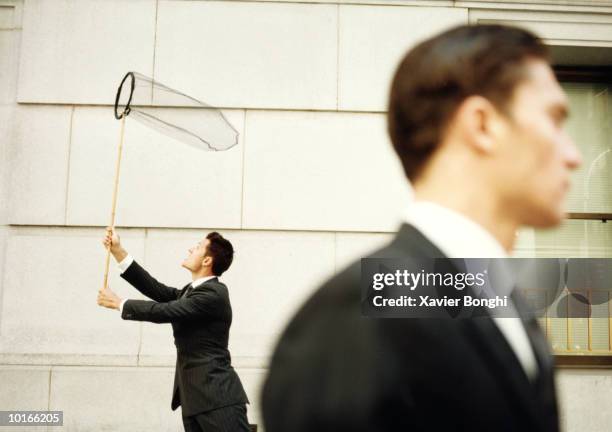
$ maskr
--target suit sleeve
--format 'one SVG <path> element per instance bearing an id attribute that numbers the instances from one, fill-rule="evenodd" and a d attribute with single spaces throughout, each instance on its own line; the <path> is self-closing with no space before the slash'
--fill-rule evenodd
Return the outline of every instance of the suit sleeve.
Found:
<path id="1" fill-rule="evenodd" d="M 181 299 L 162 303 L 152 301 L 140 300 L 128 300 L 124 303 L 122 313 L 122 318 L 126 320 L 145 321 L 156 323 L 169 323 L 193 320 L 214 316 L 217 314 L 222 306 L 222 298 L 212 289 L 207 289 L 195 291 L 187 297 L 182 297 Z"/>
<path id="2" fill-rule="evenodd" d="M 150 274 L 135 261 L 121 274 L 121 277 L 143 294 L 156 302 L 169 302 L 177 299 L 181 290 L 167 286 L 153 278 Z"/>

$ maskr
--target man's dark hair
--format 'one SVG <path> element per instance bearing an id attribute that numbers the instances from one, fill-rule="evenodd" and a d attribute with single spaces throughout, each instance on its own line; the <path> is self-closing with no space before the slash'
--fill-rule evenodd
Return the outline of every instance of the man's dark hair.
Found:
<path id="1" fill-rule="evenodd" d="M 211 256 L 213 260 L 212 271 L 215 276 L 221 276 L 230 266 L 233 260 L 234 249 L 231 243 L 220 234 L 217 232 L 210 232 L 206 238 L 210 241 L 207 250 L 206 255 Z"/>
<path id="2" fill-rule="evenodd" d="M 501 112 L 508 116 L 514 89 L 526 76 L 525 61 L 531 58 L 548 60 L 548 50 L 539 38 L 530 32 L 517 28 L 499 25 L 459 26 L 421 43 L 407 53 L 399 65 L 392 82 L 388 113 L 388 129 L 391 140 L 408 178 L 412 180 L 418 177 L 426 162 L 438 146 L 455 112 L 466 98 L 475 95 L 484 96 Z"/>

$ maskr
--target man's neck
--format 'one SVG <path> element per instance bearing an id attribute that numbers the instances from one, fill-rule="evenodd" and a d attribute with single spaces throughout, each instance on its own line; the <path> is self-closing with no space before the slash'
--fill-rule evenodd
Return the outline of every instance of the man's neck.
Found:
<path id="1" fill-rule="evenodd" d="M 465 216 L 482 227 L 494 237 L 508 253 L 512 252 L 519 224 L 514 220 L 508 212 L 503 210 L 492 195 L 488 197 L 483 193 L 465 194 L 449 194 L 448 189 L 437 191 L 433 188 L 415 187 L 415 199 L 421 201 L 427 201 L 432 202 L 455 211 Z"/>

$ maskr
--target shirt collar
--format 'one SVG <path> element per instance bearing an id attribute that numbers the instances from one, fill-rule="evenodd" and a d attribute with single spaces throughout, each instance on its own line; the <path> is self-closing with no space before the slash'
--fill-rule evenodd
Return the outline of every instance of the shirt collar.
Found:
<path id="1" fill-rule="evenodd" d="M 195 288 L 207 281 L 212 279 L 216 277 L 216 276 L 212 275 L 214 276 L 210 276 L 199 278 L 193 281 L 191 284 L 192 287 Z"/>
<path id="2" fill-rule="evenodd" d="M 417 229 L 449 258 L 503 258 L 509 256 L 498 241 L 486 230 L 480 225 L 458 212 L 429 201 L 413 201 L 406 212 L 406 221 Z"/>

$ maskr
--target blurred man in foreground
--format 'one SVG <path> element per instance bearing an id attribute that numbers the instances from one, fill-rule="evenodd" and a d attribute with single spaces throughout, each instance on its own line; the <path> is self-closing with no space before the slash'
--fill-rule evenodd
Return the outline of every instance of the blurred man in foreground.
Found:
<path id="1" fill-rule="evenodd" d="M 392 83 L 388 114 L 388 130 L 395 149 L 414 188 L 415 200 L 408 208 L 406 219 L 392 243 L 369 256 L 385 258 L 434 257 L 505 257 L 512 250 L 516 231 L 522 226 L 553 227 L 564 217 L 562 202 L 569 186 L 569 175 L 580 163 L 580 154 L 562 128 L 568 113 L 567 100 L 549 65 L 547 50 L 539 39 L 527 31 L 503 26 L 484 25 L 458 27 L 425 41 L 411 50 L 401 61 Z M 360 266 L 358 261 L 324 284 L 293 318 L 278 343 L 263 391 L 263 410 L 266 432 L 379 431 L 557 431 L 559 426 L 553 377 L 553 364 L 546 340 L 534 319 L 529 319 L 519 294 L 513 292 L 512 301 L 521 318 L 435 319 L 372 319 L 360 315 Z"/>

